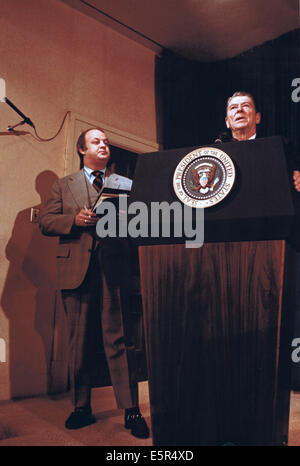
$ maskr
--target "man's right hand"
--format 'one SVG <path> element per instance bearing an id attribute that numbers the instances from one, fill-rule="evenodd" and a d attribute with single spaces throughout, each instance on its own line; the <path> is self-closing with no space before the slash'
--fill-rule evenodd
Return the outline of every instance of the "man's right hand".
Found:
<path id="1" fill-rule="evenodd" d="M 90 227 L 96 225 L 98 218 L 95 212 L 94 213 L 91 209 L 83 208 L 75 217 L 75 225 L 79 227 Z"/>

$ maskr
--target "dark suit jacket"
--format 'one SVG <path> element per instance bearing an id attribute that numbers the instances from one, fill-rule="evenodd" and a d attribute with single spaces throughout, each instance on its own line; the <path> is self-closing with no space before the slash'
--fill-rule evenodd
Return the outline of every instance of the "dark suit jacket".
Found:
<path id="1" fill-rule="evenodd" d="M 57 289 L 74 289 L 80 286 L 84 279 L 89 265 L 93 241 L 93 233 L 91 230 L 95 231 L 95 227 L 89 228 L 82 228 L 74 226 L 74 219 L 77 213 L 83 208 L 88 205 L 89 199 L 87 187 L 93 195 L 97 198 L 97 193 L 93 187 L 85 179 L 84 170 L 80 171 L 55 181 L 50 196 L 40 217 L 40 227 L 43 234 L 50 236 L 60 236 L 57 254 L 57 266 L 58 270 L 57 279 Z M 110 176 L 105 178 L 104 185 L 110 188 L 130 190 L 133 182 L 129 179 L 112 173 Z"/>

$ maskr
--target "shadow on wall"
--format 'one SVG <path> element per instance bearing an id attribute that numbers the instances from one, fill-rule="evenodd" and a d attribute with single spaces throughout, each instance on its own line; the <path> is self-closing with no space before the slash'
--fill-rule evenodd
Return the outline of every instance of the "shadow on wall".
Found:
<path id="1" fill-rule="evenodd" d="M 51 391 L 51 379 L 50 375 L 56 323 L 55 308 L 56 295 L 55 290 L 55 273 L 56 239 L 43 236 L 40 231 L 37 223 L 30 223 L 31 206 L 17 214 L 11 237 L 6 248 L 6 256 L 10 263 L 1 301 L 2 306 L 9 321 L 9 349 L 11 398 L 45 393 Z M 33 208 L 41 209 L 45 203 L 52 185 L 57 177 L 55 173 L 47 170 L 40 173 L 36 178 L 35 187 L 41 198 L 41 203 Z"/>

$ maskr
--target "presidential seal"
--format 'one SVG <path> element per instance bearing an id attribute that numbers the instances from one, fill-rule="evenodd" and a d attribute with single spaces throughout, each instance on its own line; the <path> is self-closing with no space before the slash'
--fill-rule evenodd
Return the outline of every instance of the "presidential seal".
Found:
<path id="1" fill-rule="evenodd" d="M 233 162 L 227 153 L 217 148 L 211 147 L 204 147 L 195 150 L 187 154 L 176 167 L 173 178 L 173 184 L 174 190 L 179 200 L 190 207 L 201 208 L 205 208 L 213 206 L 222 201 L 229 193 L 234 185 L 235 177 L 235 168 Z"/>

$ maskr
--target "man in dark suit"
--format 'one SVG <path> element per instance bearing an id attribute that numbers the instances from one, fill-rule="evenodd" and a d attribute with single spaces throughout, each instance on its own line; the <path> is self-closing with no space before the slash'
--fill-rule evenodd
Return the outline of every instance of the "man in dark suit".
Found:
<path id="1" fill-rule="evenodd" d="M 257 137 L 257 125 L 259 125 L 261 120 L 261 113 L 257 110 L 257 106 L 254 98 L 252 94 L 244 91 L 237 91 L 232 96 L 227 99 L 225 122 L 229 132 L 221 134 L 215 142 L 226 142 L 232 140 L 236 140 L 240 141 L 254 139 Z M 299 162 L 297 158 L 293 156 L 291 148 L 287 144 L 288 165 L 292 175 L 294 186 L 297 191 L 300 191 L 300 177 Z"/>
<path id="2" fill-rule="evenodd" d="M 261 114 L 257 111 L 255 101 L 253 97 L 250 93 L 242 91 L 237 91 L 232 96 L 227 99 L 225 123 L 229 131 L 221 134 L 216 140 L 215 142 L 226 142 L 234 140 L 242 141 L 243 140 L 256 139 L 257 126 L 261 120 Z"/>
<path id="3" fill-rule="evenodd" d="M 121 307 L 121 294 L 127 269 L 126 258 L 121 241 L 113 241 L 97 238 L 95 227 L 98 219 L 92 208 L 103 185 L 112 188 L 130 190 L 132 182 L 127 178 L 114 174 L 107 176 L 106 167 L 110 157 L 110 150 L 106 134 L 99 128 L 91 128 L 81 134 L 77 143 L 78 153 L 82 159 L 83 169 L 73 174 L 58 180 L 54 183 L 50 196 L 41 215 L 40 226 L 44 235 L 59 236 L 57 258 L 58 274 L 57 287 L 61 292 L 68 323 L 70 338 L 69 345 L 69 366 L 73 404 L 75 409 L 66 421 L 66 428 L 75 429 L 95 422 L 91 409 L 91 377 L 92 343 L 95 338 L 94 332 L 97 327 L 97 319 L 101 321 L 103 344 L 118 408 L 125 408 L 125 427 L 131 429 L 132 435 L 146 439 L 149 435 L 148 427 L 138 408 L 138 397 L 137 382 L 132 382 L 129 372 L 124 336 Z"/>
<path id="4" fill-rule="evenodd" d="M 256 138 L 256 128 L 261 120 L 261 114 L 257 111 L 254 99 L 250 93 L 236 92 L 227 100 L 226 116 L 225 120 L 227 128 L 230 129 L 233 138 L 240 141 L 244 140 L 248 140 Z"/>
<path id="5" fill-rule="evenodd" d="M 214 142 L 245 141 L 257 138 L 257 126 L 261 121 L 261 114 L 257 109 L 257 105 L 252 94 L 244 91 L 237 91 L 227 99 L 225 122 L 229 131 L 222 133 Z M 299 195 L 296 191 L 300 192 L 300 174 L 298 157 L 294 155 L 291 145 L 286 142 L 286 150 L 288 174 L 293 185 L 292 193 L 296 214 L 293 226 L 289 240 L 296 250 L 300 252 L 300 243 L 299 239 L 300 225 L 300 213 Z"/>

